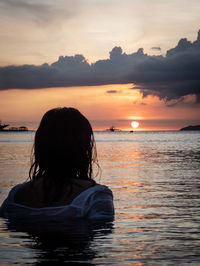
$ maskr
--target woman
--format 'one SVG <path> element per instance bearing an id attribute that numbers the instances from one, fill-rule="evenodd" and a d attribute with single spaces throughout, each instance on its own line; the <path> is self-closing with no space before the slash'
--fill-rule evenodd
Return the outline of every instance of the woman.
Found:
<path id="1" fill-rule="evenodd" d="M 93 179 L 93 165 L 96 161 L 96 151 L 92 128 L 88 120 L 76 109 L 63 107 L 65 108 L 56 108 L 49 111 L 44 115 L 38 128 L 35 135 L 33 161 L 29 174 L 30 181 L 16 186 L 11 190 L 7 198 L 2 205 L 0 211 L 0 215 L 6 218 L 22 219 L 57 220 L 69 218 L 108 219 L 112 219 L 114 215 L 113 198 L 111 190 L 107 187 L 96 183 Z"/>

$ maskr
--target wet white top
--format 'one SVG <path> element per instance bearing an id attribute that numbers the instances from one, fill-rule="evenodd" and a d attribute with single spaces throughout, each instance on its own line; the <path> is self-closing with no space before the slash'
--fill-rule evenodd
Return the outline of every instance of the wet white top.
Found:
<path id="1" fill-rule="evenodd" d="M 23 184 L 19 184 L 12 188 L 7 197 L 3 203 L 0 209 L 0 216 L 7 218 L 19 219 L 20 218 L 24 219 L 39 220 L 43 220 L 54 221 L 72 218 L 85 218 L 97 220 L 102 220 L 113 219 L 114 215 L 113 196 L 112 191 L 106 186 L 98 184 L 94 186 L 87 189 L 78 195 L 70 204 L 63 206 L 50 207 L 38 208 L 34 208 L 17 203 L 14 202 L 14 198 L 17 191 Z"/>

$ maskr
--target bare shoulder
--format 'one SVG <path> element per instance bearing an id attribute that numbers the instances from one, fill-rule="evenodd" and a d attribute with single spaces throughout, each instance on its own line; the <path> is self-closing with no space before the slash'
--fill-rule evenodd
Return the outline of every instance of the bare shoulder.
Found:
<path id="1" fill-rule="evenodd" d="M 42 178 L 37 180 L 27 182 L 22 185 L 16 193 L 14 199 L 16 203 L 22 204 L 31 207 L 39 208 L 41 207 L 45 207 L 44 200 L 44 193 L 43 180 Z M 60 196 L 57 202 L 51 203 L 51 206 L 60 206 L 68 204 L 72 202 L 72 200 L 85 190 L 93 186 L 94 186 L 95 182 L 91 180 L 74 179 L 71 185 L 67 184 L 63 184 L 63 188 L 60 192 Z M 53 194 L 54 190 L 54 186 L 47 192 Z"/>
<path id="2" fill-rule="evenodd" d="M 17 191 L 14 198 L 15 202 L 18 203 L 26 205 L 33 207 L 36 207 L 34 201 L 39 201 L 41 197 L 41 195 L 40 191 L 42 190 L 42 186 L 41 181 L 38 180 L 37 182 L 33 184 L 33 181 L 26 182 L 22 184 L 22 185 Z M 34 186 L 37 186 L 37 190 L 33 189 L 36 187 Z M 37 197 L 36 197 L 35 193 L 36 194 L 37 192 Z"/>
<path id="3" fill-rule="evenodd" d="M 93 186 L 94 184 L 95 183 L 91 180 L 92 181 L 88 180 L 80 179 L 75 179 L 73 183 L 74 183 L 75 186 L 82 187 L 84 189 L 86 189 Z"/>
<path id="4" fill-rule="evenodd" d="M 19 197 L 20 197 L 21 194 L 28 192 L 30 192 L 31 184 L 33 182 L 30 181 L 28 182 L 26 182 L 22 184 L 21 185 L 17 191 L 15 195 L 15 199 Z"/>
<path id="5" fill-rule="evenodd" d="M 41 180 L 38 180 L 34 182 L 32 181 L 24 182 L 20 187 L 16 193 L 16 196 L 18 196 L 22 193 L 30 193 L 30 191 L 34 188 L 32 187 L 38 186 L 36 187 L 41 187 L 42 185 L 42 184 Z"/>

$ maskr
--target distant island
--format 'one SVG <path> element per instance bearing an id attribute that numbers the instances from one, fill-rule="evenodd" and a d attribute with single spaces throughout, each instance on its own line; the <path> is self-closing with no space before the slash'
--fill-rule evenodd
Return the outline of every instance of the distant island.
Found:
<path id="1" fill-rule="evenodd" d="M 180 131 L 198 131 L 199 130 L 200 132 L 200 125 L 197 125 L 193 126 L 188 126 L 180 129 Z"/>
<path id="2" fill-rule="evenodd" d="M 2 124 L 0 120 L 0 131 L 6 132 L 15 131 L 21 131 L 19 132 L 24 131 L 28 131 L 28 128 L 24 126 L 16 127 L 11 127 L 7 129 L 5 128 L 10 125 L 6 124 Z"/>

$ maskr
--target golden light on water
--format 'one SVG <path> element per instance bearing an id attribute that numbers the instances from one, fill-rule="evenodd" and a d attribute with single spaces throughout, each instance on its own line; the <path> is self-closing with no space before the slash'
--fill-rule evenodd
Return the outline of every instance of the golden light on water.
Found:
<path id="1" fill-rule="evenodd" d="M 139 127 L 139 122 L 136 121 L 132 121 L 131 124 L 131 126 L 135 129 Z"/>

